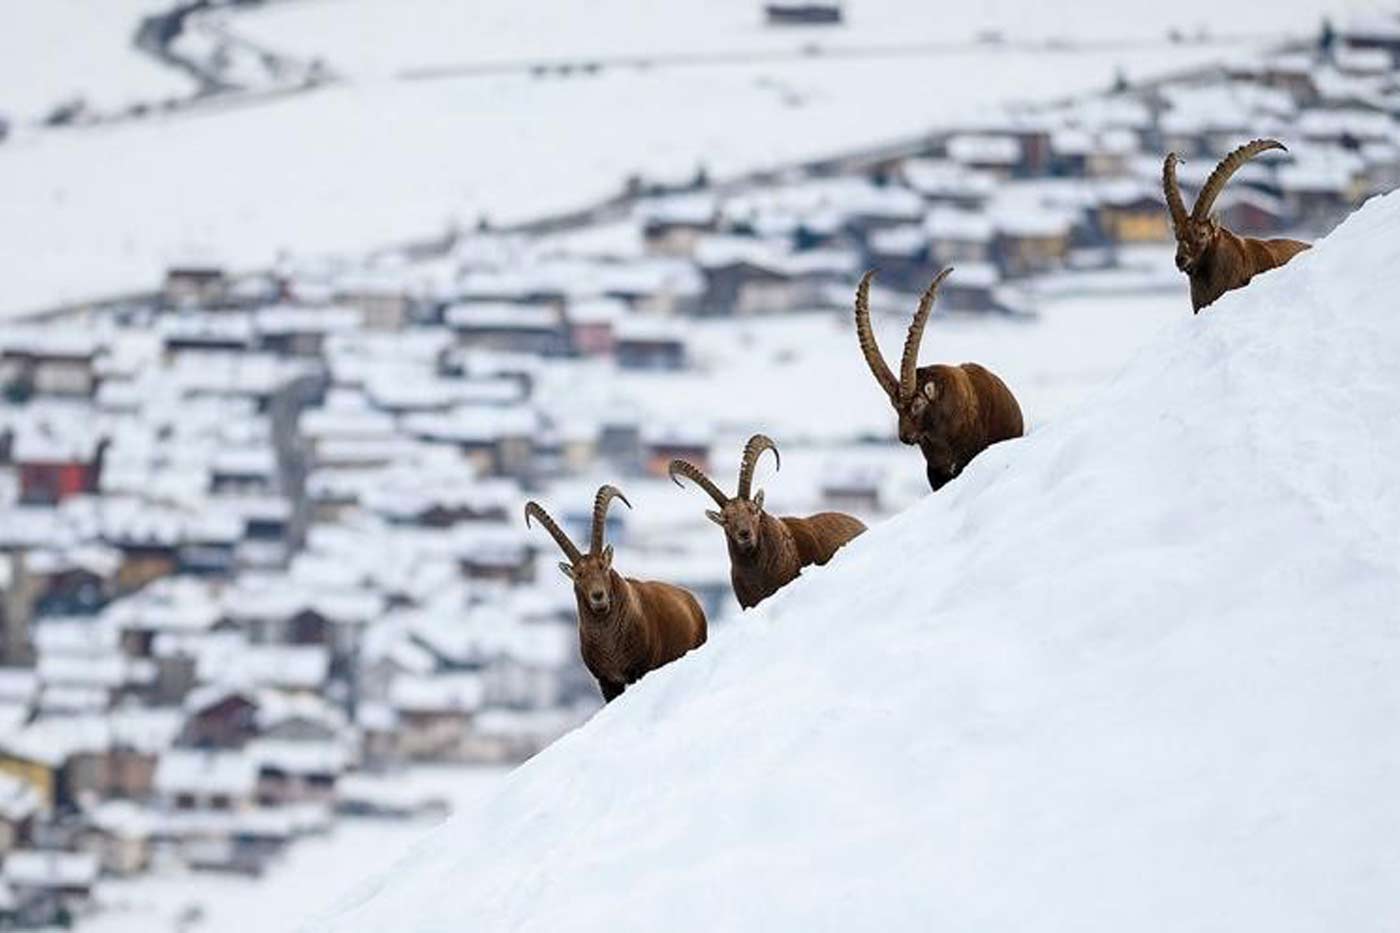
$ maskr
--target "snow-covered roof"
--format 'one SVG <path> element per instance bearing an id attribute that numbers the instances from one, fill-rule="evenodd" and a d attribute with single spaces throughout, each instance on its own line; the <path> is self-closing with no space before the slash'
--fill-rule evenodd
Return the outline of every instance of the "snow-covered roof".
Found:
<path id="1" fill-rule="evenodd" d="M 351 762 L 351 753 L 344 743 L 338 740 L 302 740 L 261 738 L 252 741 L 242 750 L 242 754 L 253 761 L 259 769 L 274 770 L 289 774 L 304 775 L 337 775 L 345 770 Z"/>
<path id="2" fill-rule="evenodd" d="M 319 334 L 353 331 L 362 324 L 363 314 L 357 309 L 345 307 L 307 307 L 292 305 L 281 305 L 259 309 L 252 319 L 253 328 L 260 334 L 280 335 L 295 334 Z"/>
<path id="3" fill-rule="evenodd" d="M 202 796 L 220 795 L 238 798 L 251 796 L 255 789 L 258 775 L 258 763 L 249 755 L 235 751 L 211 751 L 181 748 L 168 750 L 159 757 L 152 784 L 157 793 L 168 796 L 188 794 Z"/>
<path id="4" fill-rule="evenodd" d="M 405 416 L 402 421 L 403 430 L 412 435 L 445 442 L 466 443 L 493 443 L 509 436 L 532 436 L 539 429 L 539 415 L 533 408 L 522 406 L 506 407 L 459 407 L 445 413 L 419 413 Z"/>
<path id="5" fill-rule="evenodd" d="M 245 686 L 269 686 L 314 690 L 322 688 L 329 673 L 330 659 L 328 651 L 321 646 L 273 645 L 249 645 L 236 643 L 199 655 L 197 673 L 201 682 Z"/>
<path id="6" fill-rule="evenodd" d="M 0 818 L 12 824 L 18 823 L 32 816 L 40 810 L 43 804 L 34 785 L 27 781 L 9 774 L 0 773 Z"/>
<path id="7" fill-rule="evenodd" d="M 973 165 L 1013 166 L 1019 163 L 1023 156 L 1022 143 L 1016 138 L 1011 136 L 963 134 L 951 137 L 947 142 L 947 151 L 950 159 L 959 163 Z"/>
<path id="8" fill-rule="evenodd" d="M 993 287 L 1001 282 L 1001 273 L 995 264 L 983 262 L 960 262 L 956 266 L 946 283 L 950 287 L 983 288 L 989 288 Z"/>
<path id="9" fill-rule="evenodd" d="M 929 237 L 924 227 L 917 224 L 909 224 L 890 227 L 872 232 L 868 240 L 871 252 L 880 255 L 907 257 L 919 254 L 928 246 Z"/>
<path id="10" fill-rule="evenodd" d="M 718 213 L 718 201 L 713 193 L 699 192 L 650 198 L 638 203 L 634 210 L 637 217 L 644 222 L 696 226 L 706 226 L 713 223 Z"/>
<path id="11" fill-rule="evenodd" d="M 96 881 L 100 871 L 100 861 L 95 853 L 79 853 L 50 850 L 45 851 L 17 850 L 4 856 L 3 875 L 6 883 L 16 888 L 45 889 L 90 888 Z"/>
<path id="12" fill-rule="evenodd" d="M 925 159 L 911 159 L 902 164 L 901 173 L 907 185 L 915 191 L 928 197 L 959 197 L 977 199 L 989 197 L 997 186 L 997 180 L 992 174 L 969 168 L 956 162 Z"/>
<path id="13" fill-rule="evenodd" d="M 620 300 L 607 298 L 596 298 L 569 302 L 566 312 L 566 317 L 572 324 L 593 324 L 614 323 L 623 318 L 628 312 L 628 306 Z"/>
<path id="14" fill-rule="evenodd" d="M 984 212 L 967 210 L 944 206 L 936 206 L 930 210 L 924 222 L 924 228 L 933 240 L 954 240 L 978 243 L 988 243 L 994 236 L 995 231 L 991 220 Z"/>
<path id="15" fill-rule="evenodd" d="M 392 680 L 388 700 L 398 711 L 413 713 L 472 713 L 481 706 L 485 695 L 485 687 L 480 675 L 472 673 L 447 673 L 425 677 L 414 675 L 401 675 Z"/>
<path id="16" fill-rule="evenodd" d="M 542 304 L 478 301 L 451 305 L 444 312 L 444 319 L 448 326 L 458 329 L 506 329 L 532 331 L 556 331 L 560 324 L 560 312 L 554 304 Z"/>

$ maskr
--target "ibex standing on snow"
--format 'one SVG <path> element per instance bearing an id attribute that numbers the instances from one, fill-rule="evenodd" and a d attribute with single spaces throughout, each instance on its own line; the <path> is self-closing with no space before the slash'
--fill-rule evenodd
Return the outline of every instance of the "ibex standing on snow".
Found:
<path id="1" fill-rule="evenodd" d="M 1211 304 L 1227 291 L 1243 287 L 1257 274 L 1283 265 L 1300 252 L 1309 248 L 1310 244 L 1292 239 L 1259 239 L 1239 236 L 1224 228 L 1210 213 L 1216 199 L 1234 173 L 1250 159 L 1268 150 L 1288 151 L 1281 142 L 1271 139 L 1256 139 L 1234 150 L 1221 161 L 1207 179 L 1188 216 L 1176 176 L 1176 165 L 1179 159 L 1175 152 L 1167 154 L 1163 169 L 1163 187 L 1177 243 L 1176 266 L 1189 277 L 1193 314 Z"/>
<path id="2" fill-rule="evenodd" d="M 852 516 L 835 512 L 818 513 L 808 517 L 774 517 L 763 510 L 764 492 L 751 493 L 753 475 L 759 456 L 768 449 L 780 465 L 778 450 L 770 438 L 758 433 L 749 440 L 742 455 L 736 496 L 730 499 L 699 468 L 684 460 L 671 460 L 669 476 L 680 486 L 678 475 L 691 479 L 715 501 L 720 511 L 707 510 L 705 515 L 724 529 L 731 562 L 731 583 L 742 608 L 750 609 L 797 577 L 805 566 L 826 564 L 840 547 L 866 530 L 866 526 Z"/>
<path id="3" fill-rule="evenodd" d="M 538 518 L 569 560 L 558 567 L 573 582 L 576 595 L 582 661 L 597 680 L 605 702 L 609 702 L 644 675 L 705 644 L 708 626 L 702 608 L 690 592 L 669 584 L 624 578 L 612 569 L 613 548 L 603 543 L 607 509 L 614 497 L 631 507 L 627 499 L 614 486 L 604 485 L 597 493 L 593 510 L 590 553 L 583 554 L 537 502 L 529 501 L 525 508 L 525 521 Z"/>
<path id="4" fill-rule="evenodd" d="M 948 268 L 939 273 L 922 296 L 907 335 L 898 380 L 889 369 L 877 345 L 870 322 L 869 289 L 875 271 L 866 272 L 858 286 L 855 304 L 856 327 L 860 348 L 869 367 L 898 414 L 898 435 L 903 444 L 919 446 L 926 461 L 928 482 L 935 492 L 960 473 L 971 459 L 993 443 L 1022 436 L 1024 429 L 1022 414 L 1014 395 L 996 375 L 978 364 L 916 366 L 924 329 L 940 284 L 953 270 Z"/>

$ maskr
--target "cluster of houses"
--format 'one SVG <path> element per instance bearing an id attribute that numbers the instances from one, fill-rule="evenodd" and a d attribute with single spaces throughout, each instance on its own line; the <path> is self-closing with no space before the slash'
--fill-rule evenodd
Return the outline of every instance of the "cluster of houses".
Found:
<path id="1" fill-rule="evenodd" d="M 1180 175 L 1188 188 L 1200 186 L 1221 155 L 1250 138 L 1272 135 L 1288 141 L 1290 155 L 1247 167 L 1217 204 L 1226 226 L 1258 235 L 1323 233 L 1370 195 L 1393 189 L 1400 180 L 1400 43 L 1395 20 L 1379 18 L 1326 36 L 1315 46 L 1269 55 L 1138 87 L 1123 82 L 1111 93 L 1050 106 L 1003 111 L 882 149 L 860 151 L 717 188 L 704 183 L 639 198 L 628 209 L 650 263 L 673 262 L 668 291 L 646 298 L 657 310 L 696 315 L 764 314 L 848 303 L 850 280 L 866 268 L 878 268 L 885 286 L 916 291 L 943 265 L 958 267 L 941 292 L 943 309 L 1022 312 L 1027 305 L 1017 283 L 1060 270 L 1113 267 L 1136 247 L 1170 242 L 1160 180 L 1164 153 L 1176 150 L 1186 161 Z"/>
<path id="2" fill-rule="evenodd" d="M 726 184 L 646 192 L 564 220 L 515 231 L 482 229 L 358 259 L 285 260 L 270 272 L 240 276 L 197 262 L 172 267 L 158 292 L 7 328 L 0 341 L 0 923 L 42 926 L 86 910 L 101 879 L 168 865 L 258 875 L 290 844 L 350 816 L 410 816 L 436 804 L 407 792 L 394 776 L 414 762 L 520 761 L 597 707 L 596 689 L 578 662 L 571 590 L 553 572 L 553 544 L 519 522 L 523 499 L 548 494 L 575 540 L 584 539 L 598 477 L 659 484 L 675 455 L 708 468 L 717 439 L 706 425 L 657 426 L 629 405 L 607 405 L 591 418 L 560 414 L 540 386 L 583 365 L 652 385 L 695 368 L 694 319 L 847 309 L 855 276 L 876 265 L 887 288 L 916 291 L 940 265 L 957 265 L 942 298 L 943 310 L 1025 312 L 1016 284 L 1071 269 L 1112 267 L 1129 248 L 1168 242 L 1159 178 L 1162 153 L 1174 148 L 1187 159 L 1182 183 L 1200 185 L 1220 154 L 1251 136 L 1277 135 L 1294 144 L 1288 158 L 1248 165 L 1218 204 L 1231 228 L 1257 233 L 1324 229 L 1363 199 L 1400 181 L 1400 29 L 1381 41 L 1343 33 L 1313 51 L 1292 53 L 929 133 L 916 140 Z M 680 502 L 686 518 L 613 510 L 609 538 L 628 548 L 629 571 L 687 584 L 717 619 L 732 611 L 724 555 L 711 538 L 693 552 L 673 531 L 702 521 L 696 501 Z M 801 504 L 877 514 L 891 505 L 882 471 L 863 454 L 810 477 Z M 785 466 L 787 490 L 803 480 Z"/>

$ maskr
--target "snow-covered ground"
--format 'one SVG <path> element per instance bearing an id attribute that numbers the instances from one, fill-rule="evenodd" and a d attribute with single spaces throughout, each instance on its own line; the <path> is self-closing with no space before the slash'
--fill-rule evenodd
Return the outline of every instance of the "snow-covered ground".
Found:
<path id="1" fill-rule="evenodd" d="M 111 109 L 138 102 L 148 102 L 187 95 L 195 89 L 192 81 L 184 75 L 161 65 L 132 45 L 141 17 L 170 8 L 172 0 L 11 0 L 0 7 L 0 116 L 19 122 L 42 118 L 59 103 L 80 95 L 96 108 Z"/>
<path id="2" fill-rule="evenodd" d="M 1110 385 L 1026 438 L 984 452 L 956 483 L 858 539 L 829 569 L 807 576 L 686 659 L 654 674 L 514 774 L 499 789 L 341 900 L 311 930 L 443 933 L 464 928 L 528 930 L 1164 930 L 1377 931 L 1395 929 L 1400 878 L 1400 637 L 1399 369 L 1400 193 L 1374 200 L 1306 255 L 1167 329 Z"/>
<path id="3" fill-rule="evenodd" d="M 1344 12 L 1346 2 L 1291 0 L 1272 5 L 1266 22 L 1249 5 L 1224 6 L 1203 0 L 1169 4 L 1092 2 L 1076 5 L 1072 12 L 1054 5 L 1005 0 L 949 8 L 900 0 L 853 0 L 845 5 L 846 22 L 840 27 L 772 28 L 764 23 L 762 4 L 754 0 L 660 3 L 644 0 L 601 0 L 584 4 L 518 3 L 511 0 L 480 0 L 469 4 L 448 0 L 322 0 L 258 8 L 238 18 L 238 32 L 266 43 L 325 58 L 340 72 L 355 75 L 387 75 L 426 68 L 564 59 L 582 60 L 649 56 L 662 63 L 673 56 L 765 54 L 802 51 L 814 45 L 827 52 L 884 51 L 998 38 L 1009 43 L 1055 40 L 1077 42 L 1162 41 L 1172 29 L 1189 38 L 1202 35 L 1276 38 L 1315 31 L 1323 14 Z"/>
<path id="4" fill-rule="evenodd" d="M 246 23 L 261 41 L 308 59 L 324 50 L 333 69 L 348 59 L 351 81 L 311 93 L 70 132 L 22 131 L 0 148 L 0 200 L 7 212 L 0 252 L 0 313 L 12 314 L 154 285 L 168 264 L 196 258 L 244 267 L 268 265 L 281 250 L 312 252 L 365 249 L 489 217 L 506 222 L 585 204 L 618 190 L 629 173 L 673 179 L 690 176 L 701 163 L 720 176 L 912 135 L 931 125 L 986 114 L 997 102 L 1051 98 L 1107 86 L 1119 71 L 1138 78 L 1250 52 L 1285 28 L 1307 34 L 1327 0 L 1292 0 L 1265 35 L 1213 44 L 1114 43 L 1058 48 L 975 44 L 918 54 L 855 55 L 606 68 L 597 74 L 536 78 L 524 72 L 432 81 L 394 80 L 370 63 L 356 76 L 357 49 L 390 48 L 394 66 L 442 64 L 446 35 L 459 33 L 466 60 L 498 47 L 510 55 L 584 50 L 765 48 L 777 40 L 735 3 L 711 17 L 706 3 L 672 17 L 672 4 L 542 5 L 514 20 L 499 3 L 468 26 L 456 20 L 469 5 L 394 4 L 394 15 L 417 26 L 383 26 L 389 4 L 306 3 L 260 12 Z M 893 36 L 940 39 L 945 25 L 926 3 L 892 2 L 879 7 L 853 6 L 849 41 L 874 45 Z M 1127 7 L 1102 3 L 1099 14 L 1063 24 L 1064 36 L 1095 35 L 1106 14 L 1117 26 L 1140 23 Z M 1167 21 L 1188 24 L 1207 8 L 1199 2 L 1185 11 L 1127 33 L 1159 36 Z M 1018 12 L 1048 25 L 1037 4 L 1019 0 L 999 5 L 997 17 L 1010 23 Z M 582 29 L 565 28 L 580 16 L 602 46 L 582 45 Z M 545 32 L 530 24 L 557 21 Z"/>
<path id="5" fill-rule="evenodd" d="M 350 879 L 390 866 L 431 825 L 425 822 L 360 819 L 340 819 L 331 835 L 297 842 L 265 878 L 254 880 L 222 875 L 157 874 L 128 881 L 106 881 L 98 894 L 102 911 L 79 922 L 84 933 L 163 933 L 180 930 L 180 916 L 197 906 L 202 918 L 187 929 L 207 933 L 244 933 L 292 929 L 304 905 L 336 897 Z M 406 791 L 433 795 L 448 802 L 454 809 L 467 807 L 495 790 L 508 772 L 501 768 L 445 768 L 420 769 L 398 778 Z"/>

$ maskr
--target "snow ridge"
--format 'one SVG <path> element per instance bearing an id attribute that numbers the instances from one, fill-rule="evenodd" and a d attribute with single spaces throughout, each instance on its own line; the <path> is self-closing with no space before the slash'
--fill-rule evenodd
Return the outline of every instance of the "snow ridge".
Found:
<path id="1" fill-rule="evenodd" d="M 652 674 L 581 728 L 518 770 L 501 793 L 437 831 L 394 871 L 366 883 L 309 928 L 323 931 L 624 930 L 1340 930 L 1394 929 L 1400 880 L 1400 548 L 1400 314 L 1400 194 L 1373 200 L 1312 250 L 1191 319 L 1183 287 L 1182 318 L 1074 415 L 981 455 L 953 485 L 855 541 L 830 568 L 808 575 L 688 658 Z"/>

